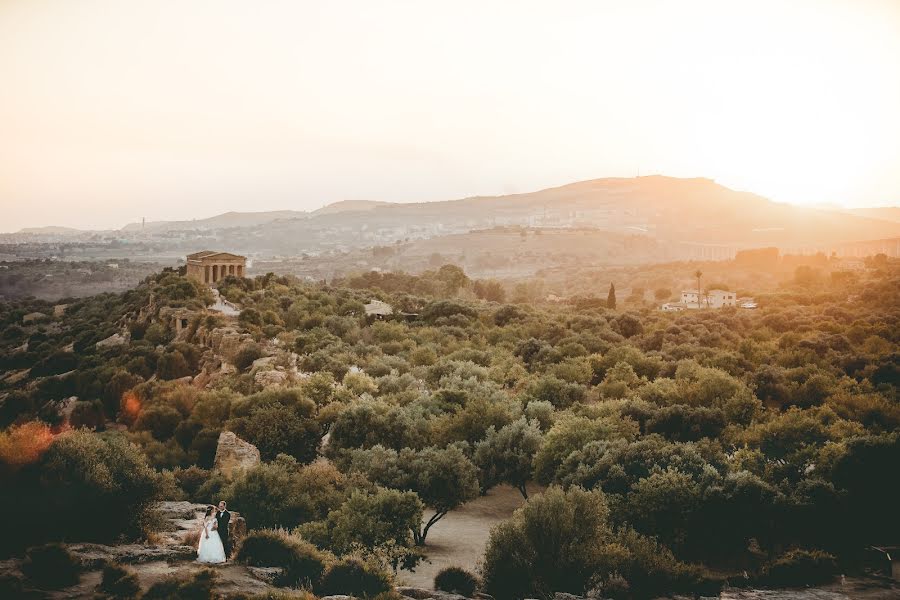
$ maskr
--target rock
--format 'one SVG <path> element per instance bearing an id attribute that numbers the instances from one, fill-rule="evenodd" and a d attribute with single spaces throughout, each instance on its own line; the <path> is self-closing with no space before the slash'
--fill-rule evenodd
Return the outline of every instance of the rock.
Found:
<path id="1" fill-rule="evenodd" d="M 331 595 L 327 596 L 322 596 L 319 600 L 356 600 L 355 597 L 347 595 Z"/>
<path id="2" fill-rule="evenodd" d="M 412 598 L 416 600 L 426 600 L 433 597 L 433 593 L 432 591 L 420 588 L 400 586 L 396 588 L 396 591 L 404 596 Z"/>
<path id="3" fill-rule="evenodd" d="M 223 431 L 219 437 L 214 462 L 214 470 L 223 474 L 226 478 L 231 479 L 239 472 L 254 466 L 261 462 L 260 452 L 255 446 L 237 437 L 233 432 Z"/>
<path id="4" fill-rule="evenodd" d="M 68 549 L 81 563 L 84 568 L 100 568 L 108 562 L 116 562 L 122 564 L 133 564 L 157 561 L 180 561 L 193 560 L 197 557 L 195 548 L 188 546 L 150 546 L 138 544 L 109 545 L 83 543 L 69 545 Z"/>
<path id="5" fill-rule="evenodd" d="M 124 345 L 129 342 L 129 337 L 127 334 L 117 333 L 96 343 L 95 346 L 99 348 L 115 347 Z"/>
<path id="6" fill-rule="evenodd" d="M 288 375 L 285 371 L 271 370 L 257 371 L 254 377 L 254 383 L 263 387 L 269 387 L 283 385 L 288 381 Z"/>
<path id="7" fill-rule="evenodd" d="M 579 596 L 568 593 L 562 592 L 557 592 L 554 596 L 554 600 L 584 600 L 583 596 Z"/>
<path id="8" fill-rule="evenodd" d="M 276 359 L 274 356 L 265 356 L 260 358 L 253 361 L 251 369 L 261 369 L 266 368 L 273 367 Z"/>
<path id="9" fill-rule="evenodd" d="M 196 520 L 205 509 L 205 505 L 193 503 L 185 501 L 165 501 L 157 503 L 154 507 L 162 518 L 170 521 L 179 520 Z"/>
<path id="10" fill-rule="evenodd" d="M 248 566 L 247 569 L 255 578 L 266 583 L 274 585 L 276 580 L 277 580 L 284 574 L 284 569 L 280 567 L 260 567 Z"/>
<path id="11" fill-rule="evenodd" d="M 458 594 L 436 590 L 429 593 L 434 600 L 468 600 L 468 597 Z"/>

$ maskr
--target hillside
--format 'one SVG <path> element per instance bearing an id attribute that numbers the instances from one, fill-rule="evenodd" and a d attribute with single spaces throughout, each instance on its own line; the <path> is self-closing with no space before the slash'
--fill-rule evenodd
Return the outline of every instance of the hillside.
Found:
<path id="1" fill-rule="evenodd" d="M 56 304 L 31 297 L 3 304 L 0 313 L 0 482 L 0 512 L 13 515 L 0 544 L 0 597 L 84 598 L 106 579 L 129 578 L 132 598 L 215 598 L 215 594 L 166 595 L 196 575 L 226 598 L 307 598 L 280 594 L 307 581 L 319 598 L 339 594 L 361 598 L 396 587 L 399 598 L 457 600 L 461 597 L 408 590 L 402 583 L 431 587 L 438 568 L 481 565 L 481 590 L 499 600 L 537 597 L 545 589 L 594 598 L 599 585 L 636 590 L 632 598 L 715 596 L 733 580 L 746 586 L 799 587 L 866 575 L 863 548 L 896 544 L 900 531 L 890 515 L 899 488 L 891 473 L 900 453 L 897 356 L 900 261 L 881 258 L 862 271 L 837 277 L 801 277 L 756 296 L 760 308 L 663 312 L 622 297 L 611 303 L 595 296 L 553 302 L 529 301 L 518 288 L 503 305 L 503 289 L 490 291 L 449 264 L 425 274 L 376 273 L 324 286 L 273 276 L 223 280 L 217 292 L 242 308 L 239 316 L 217 313 L 210 289 L 169 269 L 148 277 L 131 290 Z M 213 499 L 228 502 L 238 554 L 211 575 L 197 574 L 197 513 Z M 382 320 L 367 316 L 365 305 L 375 297 L 400 310 Z M 363 588 L 339 574 L 363 569 L 375 587 Z M 683 264 L 660 276 L 690 279 L 693 267 Z M 638 279 L 619 274 L 616 289 L 637 288 Z M 52 580 L 61 591 L 51 596 L 34 589 Z M 897 587 L 871 581 L 889 598 Z"/>
<path id="2" fill-rule="evenodd" d="M 329 204 L 310 213 L 311 216 L 318 216 L 330 214 L 336 214 L 348 212 L 363 211 L 368 211 L 380 206 L 390 204 L 386 202 L 366 200 L 344 200 Z"/>
<path id="3" fill-rule="evenodd" d="M 900 207 L 893 206 L 895 207 L 873 207 L 852 209 L 845 212 L 858 216 L 896 222 L 900 222 Z"/>
<path id="4" fill-rule="evenodd" d="M 119 248 L 125 242 L 132 258 L 166 263 L 202 248 L 226 244 L 230 250 L 260 259 L 311 256 L 346 256 L 348 252 L 433 240 L 436 246 L 460 244 L 453 252 L 499 253 L 509 248 L 497 238 L 472 248 L 460 236 L 474 232 L 521 228 L 569 233 L 556 235 L 554 252 L 582 255 L 583 231 L 591 230 L 601 239 L 590 241 L 591 260 L 602 262 L 651 262 L 656 260 L 725 259 L 745 248 L 776 246 L 784 252 L 864 255 L 882 252 L 892 255 L 900 254 L 900 222 L 891 219 L 889 209 L 859 214 L 781 204 L 751 193 L 735 191 L 706 178 L 684 179 L 660 176 L 590 180 L 527 193 L 419 203 L 399 203 L 353 200 L 334 203 L 311 213 L 290 210 L 261 212 L 231 212 L 204 219 L 128 225 L 118 232 L 83 232 L 80 236 L 42 235 L 39 239 L 0 235 L 0 243 L 44 243 L 42 248 L 15 252 L 30 258 L 59 255 L 59 247 L 46 245 L 82 242 L 76 253 L 82 259 L 122 256 Z M 619 240 L 630 238 L 641 240 L 624 248 Z M 427 252 L 446 252 L 438 247 Z M 858 243 L 879 240 L 861 247 Z"/>
<path id="5" fill-rule="evenodd" d="M 121 231 L 125 232 L 156 231 L 195 230 L 211 230 L 241 227 L 250 227 L 262 225 L 280 219 L 285 219 L 305 217 L 306 213 L 301 211 L 285 210 L 278 211 L 256 212 L 229 212 L 204 219 L 199 219 L 180 221 L 155 221 L 142 224 L 138 222 L 126 224 Z"/>
<path id="6" fill-rule="evenodd" d="M 481 196 L 455 200 L 415 203 L 381 203 L 354 200 L 332 204 L 301 219 L 290 219 L 302 214 L 288 211 L 276 213 L 234 213 L 190 223 L 190 228 L 253 227 L 252 238 L 263 234 L 276 253 L 317 250 L 320 244 L 360 246 L 411 238 L 417 239 L 510 225 L 538 227 L 589 227 L 625 234 L 645 234 L 659 241 L 746 247 L 777 245 L 785 248 L 822 244 L 900 237 L 900 224 L 892 221 L 772 202 L 758 195 L 732 190 L 708 179 L 686 179 L 658 176 L 596 179 L 528 193 L 499 196 Z"/>

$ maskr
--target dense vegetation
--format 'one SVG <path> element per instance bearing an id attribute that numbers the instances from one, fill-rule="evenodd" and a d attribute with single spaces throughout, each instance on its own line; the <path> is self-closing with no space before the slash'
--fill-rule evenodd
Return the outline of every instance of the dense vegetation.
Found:
<path id="1" fill-rule="evenodd" d="M 526 492 L 526 481 L 548 486 L 509 521 L 493 530 L 481 573 L 484 589 L 500 599 L 596 589 L 614 597 L 644 597 L 668 590 L 702 589 L 714 574 L 747 572 L 763 581 L 779 582 L 855 568 L 867 543 L 896 543 L 900 535 L 893 510 L 900 484 L 894 474 L 900 461 L 900 355 L 900 267 L 881 260 L 848 284 L 840 278 L 797 278 L 771 294 L 757 295 L 760 311 L 706 310 L 674 314 L 649 310 L 612 310 L 599 301 L 581 299 L 565 305 L 487 302 L 491 282 L 474 282 L 452 265 L 421 275 L 373 274 L 331 288 L 277 276 L 224 280 L 221 293 L 244 308 L 236 324 L 199 310 L 211 301 L 209 291 L 169 270 L 149 278 L 134 290 L 73 301 L 61 317 L 38 299 L 3 304 L 0 322 L 0 487 L 17 493 L 1 495 L 0 511 L 17 515 L 1 539 L 4 552 L 19 552 L 35 543 L 144 536 L 152 526 L 151 502 L 160 497 L 205 500 L 220 493 L 260 532 L 243 552 L 248 563 L 274 552 L 291 565 L 315 563 L 316 586 L 334 591 L 342 580 L 381 590 L 383 572 L 417 564 L 430 529 L 448 512 L 503 482 Z M 226 429 L 257 445 L 265 462 L 229 482 L 210 471 L 219 433 Z M 373 298 L 384 299 L 404 314 L 384 320 L 366 319 L 362 304 Z M 189 325 L 177 336 L 172 310 L 189 315 Z M 96 345 L 114 334 L 128 332 L 123 345 Z M 294 582 L 309 579 L 308 568 L 295 568 Z M 70 506 L 79 506 L 79 520 L 65 517 Z M 484 301 L 469 300 L 477 283 Z M 36 311 L 48 316 L 22 321 Z"/>

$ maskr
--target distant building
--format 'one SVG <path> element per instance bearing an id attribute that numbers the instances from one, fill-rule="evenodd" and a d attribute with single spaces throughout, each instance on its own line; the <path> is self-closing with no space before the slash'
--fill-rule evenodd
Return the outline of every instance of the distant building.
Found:
<path id="1" fill-rule="evenodd" d="M 209 284 L 215 283 L 230 275 L 238 277 L 244 277 L 247 259 L 246 257 L 226 252 L 202 251 L 187 256 L 187 276 L 202 283 Z"/>
<path id="2" fill-rule="evenodd" d="M 679 304 L 688 309 L 711 308 L 722 308 L 728 306 L 734 307 L 737 304 L 736 293 L 724 290 L 714 289 L 701 294 L 697 291 L 685 290 L 681 292 L 681 300 Z"/>
<path id="3" fill-rule="evenodd" d="M 705 294 L 708 305 L 712 308 L 720 308 L 728 306 L 732 307 L 736 306 L 736 293 L 724 290 L 710 290 Z"/>

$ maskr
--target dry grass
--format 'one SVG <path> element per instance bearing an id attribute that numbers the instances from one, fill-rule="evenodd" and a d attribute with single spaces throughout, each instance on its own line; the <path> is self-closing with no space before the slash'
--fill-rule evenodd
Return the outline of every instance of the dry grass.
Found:
<path id="1" fill-rule="evenodd" d="M 184 533 L 183 540 L 184 545 L 196 548 L 199 546 L 201 532 L 202 531 L 198 528 L 191 530 Z"/>

